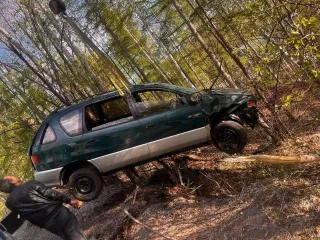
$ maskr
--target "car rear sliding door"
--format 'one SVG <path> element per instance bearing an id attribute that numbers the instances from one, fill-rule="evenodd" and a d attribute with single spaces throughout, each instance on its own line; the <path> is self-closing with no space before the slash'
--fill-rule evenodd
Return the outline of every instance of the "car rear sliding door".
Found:
<path id="1" fill-rule="evenodd" d="M 149 153 L 148 146 L 143 142 L 144 138 L 142 128 L 138 120 L 135 119 L 125 98 L 119 96 L 85 106 L 85 125 L 86 131 L 83 135 L 82 140 L 83 157 L 93 163 L 102 172 L 104 172 L 124 167 L 149 158 Z"/>

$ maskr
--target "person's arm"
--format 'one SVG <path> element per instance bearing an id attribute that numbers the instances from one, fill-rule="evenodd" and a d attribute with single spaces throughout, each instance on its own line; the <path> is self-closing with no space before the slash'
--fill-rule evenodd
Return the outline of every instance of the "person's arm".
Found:
<path id="1" fill-rule="evenodd" d="M 46 198 L 53 200 L 55 200 L 59 201 L 63 203 L 70 204 L 70 203 L 72 199 L 69 197 L 57 191 L 50 189 L 52 188 L 46 187 L 43 183 L 39 182 L 36 182 L 34 185 L 34 189 L 40 194 Z"/>

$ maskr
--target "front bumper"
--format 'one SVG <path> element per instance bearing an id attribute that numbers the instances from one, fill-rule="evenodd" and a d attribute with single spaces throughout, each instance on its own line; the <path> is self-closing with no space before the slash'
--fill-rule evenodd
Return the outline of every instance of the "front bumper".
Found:
<path id="1" fill-rule="evenodd" d="M 258 122 L 259 117 L 258 115 L 258 111 L 256 107 L 251 107 L 253 108 L 248 108 L 241 111 L 241 114 L 239 114 L 239 118 L 240 118 L 242 122 L 248 125 L 253 128 Z"/>

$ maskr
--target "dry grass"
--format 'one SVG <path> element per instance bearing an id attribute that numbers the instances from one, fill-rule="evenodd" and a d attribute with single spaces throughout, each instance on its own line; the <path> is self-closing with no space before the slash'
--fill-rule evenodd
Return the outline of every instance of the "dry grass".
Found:
<path id="1" fill-rule="evenodd" d="M 153 174 L 148 183 L 142 185 L 137 189 L 122 175 L 122 183 L 107 178 L 108 184 L 105 188 L 103 193 L 97 200 L 84 204 L 82 209 L 78 211 L 74 210 L 87 236 L 93 235 L 98 239 L 121 239 L 125 240 L 138 239 L 165 239 L 144 226 L 129 219 L 124 212 L 125 208 L 137 219 L 159 233 L 174 239 L 314 239 L 317 233 L 317 229 L 320 224 L 320 189 L 319 185 L 320 169 L 320 164 L 296 165 L 278 165 L 251 163 L 217 163 L 215 160 L 225 156 L 210 145 L 186 153 L 195 154 L 207 160 L 201 161 L 179 162 L 180 170 L 184 186 L 172 183 L 167 171 L 160 169 Z M 320 152 L 313 147 L 320 145 L 319 132 L 314 134 L 290 139 L 277 149 L 269 150 L 270 154 L 286 154 L 289 148 L 291 153 L 301 153 L 301 145 L 296 146 L 296 141 L 307 143 L 308 151 Z M 15 235 L 19 239 L 44 239 L 53 240 L 58 238 L 40 229 L 26 225 Z M 246 149 L 247 154 L 255 147 L 256 143 L 250 143 Z"/>

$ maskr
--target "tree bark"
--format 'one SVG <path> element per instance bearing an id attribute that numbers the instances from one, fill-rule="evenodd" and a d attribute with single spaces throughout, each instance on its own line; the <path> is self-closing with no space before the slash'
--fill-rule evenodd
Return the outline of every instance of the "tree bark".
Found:
<path id="1" fill-rule="evenodd" d="M 109 75 L 111 72 L 113 76 L 118 79 L 118 80 L 122 85 L 124 87 L 129 91 L 125 83 L 126 79 L 125 77 L 118 67 L 113 64 L 107 57 L 94 43 L 89 37 L 84 34 L 81 30 L 73 21 L 68 15 L 62 15 L 64 19 L 66 19 L 71 26 L 80 38 L 98 55 L 105 64 L 105 67 L 110 71 Z M 120 95 L 124 95 L 123 91 L 121 89 L 117 83 L 111 78 L 109 78 L 114 87 L 117 89 Z"/>
<path id="2" fill-rule="evenodd" d="M 164 52 L 164 55 L 168 56 L 183 79 L 187 82 L 190 87 L 196 88 L 194 84 L 192 82 L 190 78 L 181 66 L 176 59 L 172 54 L 168 48 L 156 34 L 152 31 L 148 25 L 144 16 L 136 6 L 132 5 L 139 18 L 142 22 L 146 28 L 151 37 L 156 44 L 159 44 L 161 51 L 163 48 Z"/>
<path id="3" fill-rule="evenodd" d="M 63 96 L 57 92 L 54 88 L 53 84 L 46 79 L 47 78 L 38 72 L 42 72 L 47 73 L 47 72 L 38 62 L 29 51 L 28 51 L 19 43 L 13 40 L 9 34 L 5 32 L 1 27 L 0 30 L 0 41 L 2 42 L 17 56 L 38 76 L 47 87 L 61 102 L 65 104 L 69 104 L 70 100 Z M 35 66 L 35 67 L 22 55 L 25 54 L 32 62 Z"/>
<path id="4" fill-rule="evenodd" d="M 167 75 L 161 67 L 162 66 L 159 66 L 155 59 L 144 49 L 140 46 L 138 39 L 135 38 L 128 29 L 124 26 L 124 28 L 127 34 L 132 38 L 135 43 L 148 59 L 157 70 L 163 78 L 167 83 L 172 84 L 172 83 Z"/>
<path id="5" fill-rule="evenodd" d="M 238 57 L 234 54 L 234 50 L 217 28 L 207 14 L 200 3 L 199 0 L 195 0 L 198 6 L 198 7 L 204 16 L 204 17 L 200 15 L 199 16 L 205 25 L 206 24 L 213 35 L 223 48 L 238 66 L 241 70 L 247 79 L 251 80 L 251 77 L 248 72 L 246 68 L 242 63 Z M 193 7 L 192 3 L 188 0 L 189 4 Z"/>
<path id="6" fill-rule="evenodd" d="M 196 28 L 191 22 L 185 15 L 182 10 L 180 6 L 177 2 L 176 0 L 172 0 L 172 3 L 182 19 L 183 19 L 188 26 L 190 30 L 194 36 L 198 41 L 202 47 L 209 57 L 211 61 L 216 68 L 221 74 L 230 87 L 237 88 L 237 86 L 230 75 L 227 73 L 222 65 L 222 63 L 217 60 L 217 58 L 210 49 L 205 42 L 198 32 Z"/>

